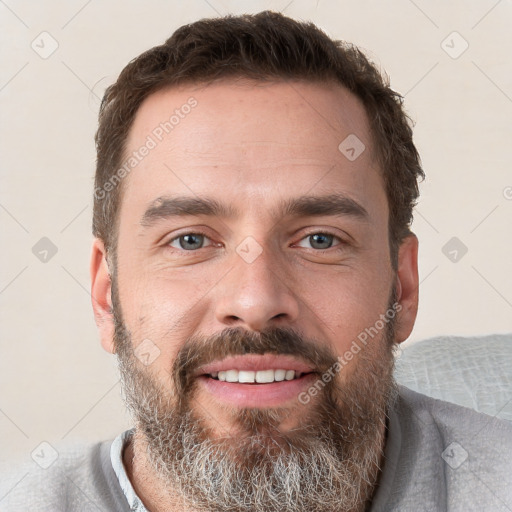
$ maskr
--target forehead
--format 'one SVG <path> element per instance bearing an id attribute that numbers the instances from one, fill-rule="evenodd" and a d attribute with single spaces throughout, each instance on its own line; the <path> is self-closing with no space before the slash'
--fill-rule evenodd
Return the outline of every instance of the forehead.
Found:
<path id="1" fill-rule="evenodd" d="M 383 184 L 376 162 L 367 116 L 363 105 L 354 95 L 339 85 L 296 82 L 258 82 L 246 81 L 223 81 L 205 85 L 191 85 L 161 90 L 149 96 L 140 107 L 130 130 L 126 146 L 125 162 L 131 159 L 133 164 L 125 180 L 121 209 L 142 209 L 160 196 L 176 194 L 219 196 L 238 202 L 243 209 L 265 208 L 273 198 L 330 192 L 335 187 L 350 197 L 364 203 L 365 192 L 377 194 L 382 204 Z"/>

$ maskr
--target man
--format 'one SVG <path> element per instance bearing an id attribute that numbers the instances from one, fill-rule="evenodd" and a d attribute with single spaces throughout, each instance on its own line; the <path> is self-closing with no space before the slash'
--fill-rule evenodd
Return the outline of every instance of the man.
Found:
<path id="1" fill-rule="evenodd" d="M 77 456 L 62 457 L 39 483 L 24 484 L 8 498 L 13 504 L 30 503 L 30 510 L 265 511 L 424 511 L 511 510 L 510 484 L 512 429 L 508 423 L 398 387 L 393 380 L 393 347 L 405 340 L 413 329 L 418 303 L 417 238 L 409 230 L 422 171 L 401 99 L 357 48 L 330 39 L 312 24 L 300 23 L 273 12 L 256 15 L 205 20 L 179 28 L 165 44 L 150 50 L 131 62 L 105 94 L 99 119 L 93 229 L 95 236 L 91 264 L 93 306 L 104 349 L 118 355 L 126 402 L 136 427 Z M 468 458 L 454 470 L 444 459 L 463 454 Z"/>

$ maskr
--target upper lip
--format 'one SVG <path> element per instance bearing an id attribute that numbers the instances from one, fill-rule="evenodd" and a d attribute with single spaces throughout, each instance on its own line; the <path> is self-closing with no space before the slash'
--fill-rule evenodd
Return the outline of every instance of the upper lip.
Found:
<path id="1" fill-rule="evenodd" d="M 293 370 L 302 373 L 309 373 L 315 371 L 311 366 L 293 356 L 289 355 L 263 354 L 264 355 L 249 354 L 247 355 L 229 356 L 223 360 L 219 360 L 203 365 L 195 372 L 195 376 L 203 375 L 221 371 L 225 371 L 234 369 L 244 371 L 256 371 L 272 369 Z"/>

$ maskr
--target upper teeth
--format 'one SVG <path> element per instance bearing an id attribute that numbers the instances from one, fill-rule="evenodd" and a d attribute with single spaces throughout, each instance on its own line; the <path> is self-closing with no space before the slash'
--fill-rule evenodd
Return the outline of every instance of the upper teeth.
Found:
<path id="1" fill-rule="evenodd" d="M 231 370 L 215 372 L 210 373 L 212 377 L 218 377 L 219 381 L 246 383 L 270 383 L 275 381 L 292 380 L 301 376 L 301 374 L 292 370 L 286 370 L 280 369 L 274 370 L 272 369 L 256 371 L 241 371 L 233 369 Z"/>

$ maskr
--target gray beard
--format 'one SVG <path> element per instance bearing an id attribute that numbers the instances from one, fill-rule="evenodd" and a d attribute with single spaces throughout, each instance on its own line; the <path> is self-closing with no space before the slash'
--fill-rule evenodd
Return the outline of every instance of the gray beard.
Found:
<path id="1" fill-rule="evenodd" d="M 198 408 L 191 407 L 195 387 L 184 367 L 184 362 L 191 364 L 204 347 L 216 346 L 229 347 L 232 339 L 237 353 L 254 346 L 260 347 L 252 352 L 265 353 L 269 348 L 259 335 L 239 329 L 229 329 L 211 338 L 186 344 L 187 352 L 180 351 L 167 383 L 160 382 L 135 358 L 131 337 L 117 314 L 115 340 L 125 402 L 135 422 L 136 437 L 142 446 L 151 473 L 169 493 L 169 500 L 193 511 L 295 512 L 299 511 L 364 511 L 370 502 L 376 488 L 383 450 L 387 410 L 396 397 L 396 386 L 393 376 L 393 321 L 389 322 L 381 339 L 371 339 L 347 366 L 353 374 L 340 385 L 338 375 L 323 388 L 319 396 L 306 407 L 297 427 L 288 432 L 280 432 L 279 425 L 288 413 L 283 409 L 238 409 L 231 412 L 233 423 L 238 426 L 237 436 L 216 438 L 206 425 Z M 277 329 L 270 334 L 272 340 L 277 344 L 286 331 Z M 318 343 L 308 342 L 294 334 L 299 344 L 318 348 Z M 293 412 L 297 418 L 301 413 L 298 405 Z"/>

